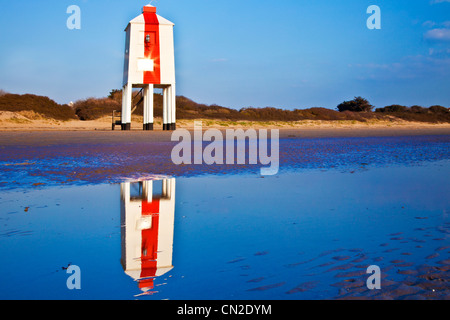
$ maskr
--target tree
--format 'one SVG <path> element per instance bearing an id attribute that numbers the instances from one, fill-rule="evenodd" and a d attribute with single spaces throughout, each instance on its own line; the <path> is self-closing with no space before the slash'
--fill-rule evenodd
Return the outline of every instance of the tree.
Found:
<path id="1" fill-rule="evenodd" d="M 359 96 L 354 98 L 354 99 L 349 101 L 345 101 L 337 106 L 338 111 L 341 112 L 347 111 L 358 112 L 368 112 L 372 111 L 373 107 L 369 102 L 369 101 Z"/>
<path id="2" fill-rule="evenodd" d="M 118 89 L 115 89 L 111 90 L 108 96 L 108 98 L 109 98 L 118 102 L 121 102 L 122 100 L 122 90 Z"/>

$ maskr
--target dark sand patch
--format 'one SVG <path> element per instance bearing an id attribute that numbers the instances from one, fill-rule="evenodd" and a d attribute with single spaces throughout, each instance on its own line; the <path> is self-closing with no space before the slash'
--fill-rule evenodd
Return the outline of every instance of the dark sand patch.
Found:
<path id="1" fill-rule="evenodd" d="M 284 285 L 285 285 L 286 282 L 279 282 L 281 283 L 277 283 L 264 286 L 254 288 L 246 290 L 249 291 L 264 291 L 280 287 Z"/>
<path id="2" fill-rule="evenodd" d="M 310 282 L 305 282 L 300 284 L 286 292 L 286 294 L 292 294 L 300 292 L 304 292 L 312 289 L 316 287 L 319 282 L 320 281 L 308 281 Z"/>

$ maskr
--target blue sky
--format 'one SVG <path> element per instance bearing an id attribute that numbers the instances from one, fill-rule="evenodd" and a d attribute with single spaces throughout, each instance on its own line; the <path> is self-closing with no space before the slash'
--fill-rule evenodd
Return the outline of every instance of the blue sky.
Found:
<path id="1" fill-rule="evenodd" d="M 340 102 L 362 95 L 377 107 L 393 104 L 429 106 L 435 104 L 450 106 L 450 0 L 313 0 L 239 0 L 216 1 L 210 0 L 157 0 L 152 2 L 158 9 L 158 14 L 175 23 L 175 37 L 177 93 L 201 103 L 216 104 L 233 108 L 274 106 L 288 109 L 314 107 L 335 108 Z M 123 66 L 124 30 L 129 20 L 140 14 L 142 7 L 151 1 L 126 0 L 17 0 L 3 2 L 0 11 L 0 40 L 0 89 L 14 93 L 31 93 L 45 95 L 61 103 L 92 97 L 106 97 L 110 90 L 121 87 Z M 65 26 L 69 15 L 65 11 L 73 3 L 81 8 L 81 30 L 70 30 Z M 381 30 L 370 30 L 365 26 L 369 15 L 365 12 L 371 4 L 381 8 Z"/>

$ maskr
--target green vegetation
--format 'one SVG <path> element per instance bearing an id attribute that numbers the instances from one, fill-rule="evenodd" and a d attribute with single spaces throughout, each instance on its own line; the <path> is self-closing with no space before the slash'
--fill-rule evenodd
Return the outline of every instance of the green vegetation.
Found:
<path id="1" fill-rule="evenodd" d="M 227 121 L 229 125 L 240 124 L 255 121 L 268 123 L 278 121 L 326 120 L 337 121 L 367 122 L 373 120 L 384 120 L 391 121 L 397 119 L 434 123 L 445 122 L 450 122 L 450 112 L 448 108 L 436 105 L 432 107 L 392 105 L 377 109 L 373 112 L 373 106 L 365 98 L 357 97 L 350 101 L 345 101 L 337 106 L 336 110 L 325 108 L 314 108 L 287 110 L 271 107 L 260 108 L 248 107 L 237 110 L 220 106 L 215 104 L 209 105 L 197 103 L 183 96 L 176 96 L 177 119 L 212 119 L 220 121 Z M 122 90 L 112 90 L 107 98 L 90 98 L 76 101 L 72 106 L 58 104 L 47 97 L 26 94 L 24 95 L 10 94 L 0 90 L 0 111 L 11 111 L 16 112 L 30 110 L 47 117 L 59 120 L 77 119 L 82 120 L 92 120 L 111 115 L 112 111 L 121 109 Z M 143 108 L 142 97 L 136 89 L 133 94 L 133 104 L 136 108 L 133 114 L 143 115 Z M 154 117 L 162 117 L 162 94 L 154 94 Z"/>
<path id="2" fill-rule="evenodd" d="M 385 114 L 389 115 L 408 121 L 416 121 L 436 123 L 439 122 L 450 122 L 450 110 L 442 106 L 436 105 L 427 108 L 415 105 L 410 107 L 399 105 L 393 105 L 382 108 L 376 108 L 375 113 Z"/>
<path id="3" fill-rule="evenodd" d="M 345 111 L 358 112 L 368 112 L 372 111 L 373 107 L 367 100 L 361 97 L 355 97 L 353 100 L 349 101 L 345 101 L 337 106 L 337 109 L 341 112 Z"/>

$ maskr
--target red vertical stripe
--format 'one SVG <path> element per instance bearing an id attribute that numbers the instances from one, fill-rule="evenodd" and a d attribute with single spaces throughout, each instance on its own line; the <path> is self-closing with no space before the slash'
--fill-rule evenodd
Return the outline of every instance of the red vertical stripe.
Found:
<path id="1" fill-rule="evenodd" d="M 144 75 L 143 84 L 161 84 L 160 59 L 160 51 L 159 28 L 159 22 L 156 14 L 156 10 L 147 10 L 146 11 L 144 7 L 145 32 L 145 36 L 144 41 L 145 46 L 144 48 L 145 58 L 151 58 L 154 62 L 154 71 L 145 71 Z M 150 41 L 146 42 L 148 38 Z"/>
<path id="2" fill-rule="evenodd" d="M 142 230 L 141 260 L 141 271 L 140 278 L 146 278 L 139 281 L 139 288 L 148 288 L 152 289 L 154 286 L 152 277 L 155 277 L 157 269 L 158 232 L 159 228 L 159 199 L 156 199 L 151 202 L 142 202 L 142 216 L 151 216 L 152 221 L 152 225 L 150 229 Z"/>

